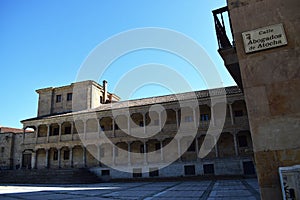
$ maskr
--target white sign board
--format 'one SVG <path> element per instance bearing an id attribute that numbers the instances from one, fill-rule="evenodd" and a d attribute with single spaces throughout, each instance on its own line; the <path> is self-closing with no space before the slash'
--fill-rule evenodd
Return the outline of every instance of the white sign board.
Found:
<path id="1" fill-rule="evenodd" d="M 267 49 L 285 45 L 287 44 L 287 41 L 283 26 L 282 24 L 278 24 L 270 26 L 269 26 L 250 31 L 244 32 L 242 34 L 244 44 L 245 52 L 248 53 Z"/>

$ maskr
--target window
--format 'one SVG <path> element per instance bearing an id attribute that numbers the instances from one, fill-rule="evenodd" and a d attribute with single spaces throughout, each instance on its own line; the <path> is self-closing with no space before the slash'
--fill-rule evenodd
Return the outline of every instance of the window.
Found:
<path id="1" fill-rule="evenodd" d="M 193 122 L 193 117 L 191 116 L 185 116 L 185 122 Z"/>
<path id="2" fill-rule="evenodd" d="M 110 170 L 101 170 L 101 176 L 109 176 L 110 174 Z"/>
<path id="3" fill-rule="evenodd" d="M 195 152 L 196 148 L 195 141 L 193 141 L 190 145 L 188 149 L 186 150 L 189 152 Z M 187 142 L 187 145 L 189 145 L 189 142 Z"/>
<path id="4" fill-rule="evenodd" d="M 209 114 L 201 114 L 200 117 L 200 121 L 209 121 Z"/>
<path id="5" fill-rule="evenodd" d="M 144 145 L 142 145 L 144 144 L 140 145 L 140 153 L 144 153 Z"/>
<path id="6" fill-rule="evenodd" d="M 67 93 L 67 101 L 72 101 L 72 93 Z"/>
<path id="7" fill-rule="evenodd" d="M 62 96 L 60 95 L 56 95 L 56 103 L 58 103 L 62 101 Z"/>
<path id="8" fill-rule="evenodd" d="M 52 136 L 59 135 L 59 128 L 58 127 L 54 127 L 52 130 Z"/>
<path id="9" fill-rule="evenodd" d="M 214 164 L 204 164 L 203 166 L 204 174 L 214 174 Z"/>
<path id="10" fill-rule="evenodd" d="M 133 171 L 133 177 L 142 177 L 142 169 L 140 168 L 134 168 Z"/>
<path id="11" fill-rule="evenodd" d="M 100 126 L 102 131 L 105 131 L 105 127 L 106 126 L 102 125 Z"/>
<path id="12" fill-rule="evenodd" d="M 187 165 L 183 167 L 185 168 L 184 169 L 185 175 L 195 175 L 195 166 L 193 165 Z"/>
<path id="13" fill-rule="evenodd" d="M 69 160 L 70 151 L 69 150 L 65 150 L 63 153 L 63 159 L 65 160 Z"/>
<path id="14" fill-rule="evenodd" d="M 158 177 L 159 176 L 159 172 L 158 168 L 150 168 L 149 171 L 149 177 Z"/>
<path id="15" fill-rule="evenodd" d="M 247 136 L 243 135 L 239 136 L 238 135 L 238 139 L 239 147 L 248 147 Z"/>
<path id="16" fill-rule="evenodd" d="M 69 126 L 67 127 L 65 127 L 65 134 L 71 134 L 71 127 Z"/>
<path id="17" fill-rule="evenodd" d="M 143 121 L 140 121 L 139 124 L 140 127 L 143 127 L 144 125 Z"/>
<path id="18" fill-rule="evenodd" d="M 235 112 L 234 110 L 234 115 L 235 117 L 239 117 L 243 116 L 243 110 L 236 110 Z"/>
<path id="19" fill-rule="evenodd" d="M 53 160 L 58 160 L 58 151 L 54 151 L 53 154 Z"/>
<path id="20" fill-rule="evenodd" d="M 155 151 L 161 150 L 160 149 L 160 143 L 155 143 Z"/>
<path id="21" fill-rule="evenodd" d="M 1 153 L 4 153 L 5 149 L 5 147 L 1 147 Z"/>

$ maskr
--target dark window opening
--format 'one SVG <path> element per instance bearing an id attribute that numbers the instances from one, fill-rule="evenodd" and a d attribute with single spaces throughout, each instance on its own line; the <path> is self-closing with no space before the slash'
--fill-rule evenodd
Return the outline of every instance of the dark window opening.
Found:
<path id="1" fill-rule="evenodd" d="M 63 153 L 63 159 L 65 160 L 69 160 L 70 151 L 69 150 L 65 150 Z"/>
<path id="2" fill-rule="evenodd" d="M 209 114 L 201 114 L 200 117 L 200 121 L 209 121 Z"/>
<path id="3" fill-rule="evenodd" d="M 238 136 L 238 139 L 239 147 L 248 147 L 247 136 L 241 135 L 243 136 Z"/>
<path id="4" fill-rule="evenodd" d="M 134 168 L 133 171 L 133 176 L 134 178 L 138 177 L 142 177 L 142 169 L 140 168 Z"/>
<path id="5" fill-rule="evenodd" d="M 140 127 L 143 127 L 144 125 L 143 121 L 140 121 L 139 124 Z"/>
<path id="6" fill-rule="evenodd" d="M 72 101 L 72 93 L 67 93 L 67 101 Z"/>
<path id="7" fill-rule="evenodd" d="M 1 153 L 4 153 L 5 149 L 5 147 L 1 147 Z"/>
<path id="8" fill-rule="evenodd" d="M 115 124 L 115 130 L 119 130 L 119 128 L 118 124 Z"/>
<path id="9" fill-rule="evenodd" d="M 158 177 L 159 175 L 159 170 L 156 168 L 150 168 L 149 171 L 149 177 Z"/>
<path id="10" fill-rule="evenodd" d="M 204 174 L 214 174 L 214 164 L 204 164 L 203 166 Z"/>
<path id="11" fill-rule="evenodd" d="M 196 151 L 196 147 L 195 142 L 194 140 L 190 145 L 188 149 L 186 150 L 189 152 L 195 152 Z M 189 141 L 188 144 L 189 146 Z"/>
<path id="12" fill-rule="evenodd" d="M 161 150 L 160 149 L 160 143 L 155 143 L 155 151 Z"/>
<path id="13" fill-rule="evenodd" d="M 62 96 L 60 95 L 56 95 L 56 103 L 58 103 L 62 101 Z"/>
<path id="14" fill-rule="evenodd" d="M 69 126 L 67 127 L 65 127 L 65 134 L 71 134 L 71 127 Z"/>
<path id="15" fill-rule="evenodd" d="M 188 165 L 184 166 L 184 171 L 185 175 L 195 175 L 195 165 Z"/>
<path id="16" fill-rule="evenodd" d="M 146 149 L 146 152 L 148 152 L 148 145 L 146 143 L 146 147 L 144 150 L 144 145 L 142 143 L 140 146 L 140 153 L 145 153 L 145 149 Z"/>
<path id="17" fill-rule="evenodd" d="M 54 127 L 52 130 L 52 136 L 59 135 L 59 128 L 58 127 Z"/>
<path id="18" fill-rule="evenodd" d="M 243 110 L 236 110 L 235 112 L 234 110 L 234 115 L 235 117 L 239 117 L 243 116 Z"/>
<path id="19" fill-rule="evenodd" d="M 58 160 L 58 151 L 54 151 L 53 154 L 53 160 Z"/>
<path id="20" fill-rule="evenodd" d="M 101 170 L 101 176 L 109 176 L 110 174 L 110 170 Z"/>

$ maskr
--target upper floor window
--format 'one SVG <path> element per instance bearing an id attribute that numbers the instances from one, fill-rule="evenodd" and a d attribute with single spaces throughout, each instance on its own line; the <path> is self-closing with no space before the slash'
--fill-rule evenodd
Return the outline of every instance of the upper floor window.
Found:
<path id="1" fill-rule="evenodd" d="M 208 121 L 209 119 L 209 115 L 207 114 L 201 114 L 200 116 L 200 120 L 203 121 Z"/>
<path id="2" fill-rule="evenodd" d="M 243 135 L 239 136 L 238 135 L 238 139 L 239 147 L 248 147 L 248 145 L 247 136 Z"/>
<path id="3" fill-rule="evenodd" d="M 235 118 L 236 117 L 244 116 L 243 115 L 243 110 L 238 110 L 234 111 Z"/>
<path id="4" fill-rule="evenodd" d="M 56 95 L 56 103 L 63 101 L 62 100 L 62 96 L 60 95 Z"/>
<path id="5" fill-rule="evenodd" d="M 72 101 L 72 93 L 67 93 L 67 101 Z"/>

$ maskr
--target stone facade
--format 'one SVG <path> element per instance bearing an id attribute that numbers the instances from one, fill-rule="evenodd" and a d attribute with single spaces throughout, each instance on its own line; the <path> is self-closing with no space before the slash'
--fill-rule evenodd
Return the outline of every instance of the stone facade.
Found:
<path id="1" fill-rule="evenodd" d="M 299 138 L 300 128 L 300 106 L 299 102 L 300 96 L 300 78 L 299 74 L 300 70 L 300 50 L 299 46 L 300 40 L 300 11 L 300 2 L 296 0 L 288 0 L 284 1 L 278 0 L 227 0 L 228 7 L 231 25 L 234 41 L 233 45 L 228 47 L 236 52 L 242 83 L 246 101 L 253 142 L 256 164 L 262 199 L 282 199 L 279 177 L 278 168 L 300 164 L 300 142 Z M 266 50 L 249 53 L 245 52 L 242 33 L 277 24 L 282 24 L 287 40 L 287 44 L 283 46 L 272 48 Z M 228 50 L 220 48 L 219 51 L 222 56 Z M 237 72 L 232 75 L 237 77 Z"/>
<path id="2" fill-rule="evenodd" d="M 250 134 L 247 113 L 243 93 L 236 87 L 225 88 L 227 98 L 225 123 L 219 139 L 212 137 L 208 140 L 213 144 L 217 142 L 206 157 L 202 158 L 198 156 L 201 146 L 208 144 L 203 144 L 209 126 L 215 131 L 219 126 L 218 114 L 215 110 L 220 104 L 211 105 L 210 98 L 217 98 L 221 93 L 222 89 L 207 90 L 193 92 L 197 98 L 197 104 L 195 108 L 179 105 L 176 95 L 171 95 L 126 101 L 118 101 L 117 95 L 109 94 L 114 97 L 114 101 L 101 102 L 100 97 L 90 98 L 88 91 L 89 81 L 74 83 L 80 86 L 80 101 L 75 102 L 75 97 L 71 100 L 76 109 L 72 112 L 68 106 L 63 106 L 58 109 L 58 104 L 67 105 L 66 98 L 62 98 L 61 102 L 53 102 L 53 95 L 47 95 L 43 93 L 49 93 L 48 89 L 36 90 L 39 94 L 39 109 L 37 117 L 22 121 L 25 130 L 30 127 L 36 130 L 32 133 L 23 135 L 22 152 L 22 168 L 77 168 L 86 167 L 104 179 L 109 178 L 160 177 L 182 176 L 211 174 L 220 175 L 232 175 L 255 174 L 253 159 L 252 142 Z M 77 92 L 73 84 L 67 86 L 50 89 L 64 96 L 73 91 Z M 154 104 L 164 108 L 164 112 L 150 110 Z M 185 101 L 189 101 L 190 93 L 179 94 Z M 184 136 L 177 137 L 178 130 L 185 128 Z M 52 107 L 56 112 L 49 113 L 49 105 L 52 100 Z M 163 150 L 166 145 L 173 149 L 167 152 Z M 92 83 L 97 88 L 104 88 L 93 81 Z M 86 107 L 86 99 L 90 99 L 90 106 Z M 138 133 L 147 137 L 137 138 Z M 102 92 L 98 92 L 98 96 L 104 95 Z M 146 135 L 155 131 L 155 135 Z M 47 106 L 41 105 L 46 101 Z M 117 169 L 125 169 L 123 172 Z"/>

